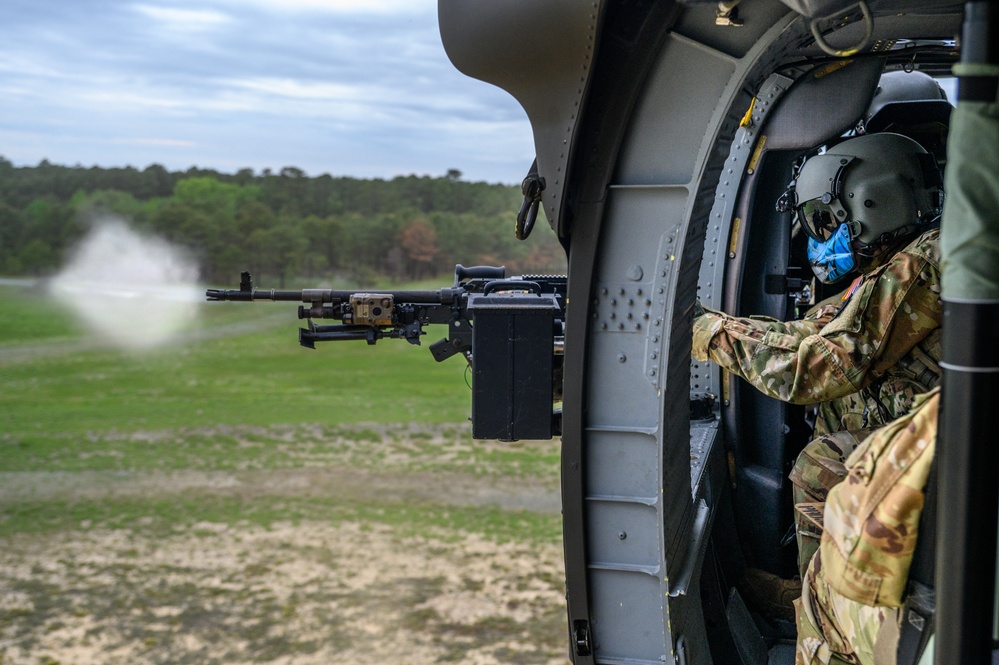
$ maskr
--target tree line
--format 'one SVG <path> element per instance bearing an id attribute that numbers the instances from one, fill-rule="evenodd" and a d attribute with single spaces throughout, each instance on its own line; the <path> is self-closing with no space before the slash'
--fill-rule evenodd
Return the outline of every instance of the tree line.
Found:
<path id="1" fill-rule="evenodd" d="M 33 167 L 17 167 L 0 156 L 0 276 L 45 276 L 55 272 L 93 224 L 110 215 L 126 219 L 137 231 L 155 235 L 187 249 L 197 261 L 204 281 L 229 284 L 240 270 L 251 269 L 259 281 L 325 280 L 347 278 L 363 282 L 385 277 L 395 280 L 412 280 L 448 274 L 456 262 L 467 265 L 504 264 L 514 273 L 565 272 L 565 258 L 558 241 L 542 220 L 526 243 L 514 239 L 514 220 L 523 198 L 517 186 L 463 181 L 457 169 L 439 177 L 409 175 L 389 180 L 307 175 L 299 169 L 287 166 L 277 173 L 244 169 L 232 175 L 198 168 L 174 173 L 157 164 L 143 169 L 58 166 L 44 161 Z"/>

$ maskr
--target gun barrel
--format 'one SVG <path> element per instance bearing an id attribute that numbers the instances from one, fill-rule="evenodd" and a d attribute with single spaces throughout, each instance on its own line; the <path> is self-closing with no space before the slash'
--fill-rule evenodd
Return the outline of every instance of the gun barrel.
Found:
<path id="1" fill-rule="evenodd" d="M 231 301 L 236 302 L 269 301 L 318 302 L 330 302 L 325 294 L 330 294 L 331 290 L 309 289 L 300 291 L 286 290 L 264 289 L 252 288 L 254 289 L 209 289 L 205 292 L 208 301 Z"/>
<path id="2" fill-rule="evenodd" d="M 251 289 L 207 289 L 206 296 L 208 301 L 229 301 L 240 302 L 263 301 L 283 301 L 313 303 L 337 303 L 348 302 L 353 295 L 360 293 L 392 296 L 396 301 L 418 304 L 450 304 L 455 298 L 455 289 L 447 288 L 436 290 L 409 291 L 401 290 L 358 290 L 354 291 L 325 289 L 281 290 L 253 288 Z"/>

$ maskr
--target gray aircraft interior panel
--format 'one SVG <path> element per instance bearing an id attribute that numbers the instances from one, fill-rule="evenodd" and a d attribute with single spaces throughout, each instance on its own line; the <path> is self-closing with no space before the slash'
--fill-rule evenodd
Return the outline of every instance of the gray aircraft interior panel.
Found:
<path id="1" fill-rule="evenodd" d="M 734 15 L 735 20 L 740 21 L 741 25 L 718 25 L 715 20 L 719 4 L 712 2 L 699 5 L 689 5 L 675 29 L 676 32 L 713 48 L 730 56 L 739 58 L 745 55 L 758 39 L 761 26 L 772 26 L 783 16 L 789 13 L 787 7 L 777 0 L 755 0 L 739 4 Z"/>
<path id="2" fill-rule="evenodd" d="M 592 302 L 591 371 L 600 379 L 589 383 L 589 427 L 611 426 L 655 427 L 659 419 L 659 381 L 663 359 L 658 352 L 671 290 L 670 281 L 673 275 L 678 234 L 689 193 L 685 187 L 627 187 L 611 189 L 608 201 L 608 218 L 616 221 L 615 233 L 605 234 Z M 614 385 L 619 387 L 614 400 L 601 400 L 596 396 L 602 385 Z"/>
<path id="3" fill-rule="evenodd" d="M 691 366 L 691 391 L 715 391 L 717 383 L 715 379 L 717 374 L 713 366 L 706 362 L 704 363 L 694 362 Z"/>
<path id="4" fill-rule="evenodd" d="M 691 423 L 690 434 L 691 478 L 691 488 L 697 487 L 705 470 L 705 465 L 712 446 L 717 438 L 718 428 L 717 421 Z"/>
<path id="5" fill-rule="evenodd" d="M 588 385 L 586 394 L 589 400 L 589 427 L 610 428 L 639 428 L 653 430 L 657 427 L 659 406 L 657 391 L 642 375 L 645 338 L 639 334 L 600 331 L 594 334 L 591 342 L 594 357 L 600 359 L 601 368 L 596 372 L 604 386 L 613 385 L 617 387 L 615 399 L 607 399 L 605 390 L 600 390 L 600 386 Z"/>
<path id="6" fill-rule="evenodd" d="M 767 139 L 764 132 L 772 115 L 780 106 L 784 96 L 795 81 L 791 78 L 775 73 L 768 78 L 756 93 L 732 142 L 715 194 L 715 199 L 706 226 L 706 232 L 698 282 L 698 296 L 704 306 L 722 309 L 722 296 L 725 274 L 730 259 L 735 259 L 749 221 L 735 217 L 735 208 L 743 175 L 750 169 L 754 169 Z M 691 390 L 695 392 L 707 392 L 721 398 L 721 371 L 714 363 L 691 360 Z"/>
<path id="7" fill-rule="evenodd" d="M 658 455 L 658 440 L 652 433 L 617 431 L 590 431 L 589 433 L 589 463 L 586 470 L 587 478 L 588 497 L 629 497 L 634 500 L 652 504 L 659 500 L 661 494 L 659 469 L 656 465 L 647 463 Z"/>
<path id="8" fill-rule="evenodd" d="M 909 40 L 926 39 L 939 39 L 941 35 L 952 36 L 956 39 L 961 32 L 961 19 L 963 11 L 963 3 L 955 3 L 950 7 L 927 11 L 911 7 L 905 12 L 897 12 L 887 16 L 878 16 L 875 21 L 872 40 L 883 39 L 889 39 L 888 35 L 906 34 Z"/>
<path id="9" fill-rule="evenodd" d="M 921 8 L 915 3 L 909 3 L 905 11 L 899 11 L 897 6 L 887 7 L 879 12 L 877 5 L 871 2 L 874 19 L 869 44 L 876 45 L 892 42 L 898 35 L 903 34 L 910 40 L 927 39 L 939 39 L 941 34 L 957 36 L 960 32 L 961 3 L 957 3 L 951 7 Z M 868 27 L 863 20 L 852 20 L 847 24 L 838 26 L 824 38 L 832 48 L 843 49 L 856 45 L 863 40 Z M 801 49 L 801 55 L 816 56 L 822 57 L 826 54 L 814 43 Z M 852 19 L 859 19 L 861 15 L 857 12 L 852 14 Z M 850 2 L 850 6 L 857 7 L 856 2 Z"/>
<path id="10" fill-rule="evenodd" d="M 668 642 L 668 611 L 662 587 L 656 578 L 644 572 L 621 570 L 595 569 L 591 571 L 591 593 L 594 600 L 594 611 L 592 615 L 597 662 L 606 664 L 623 663 L 638 665 L 645 663 L 659 665 L 665 662 L 672 662 L 672 655 L 663 648 L 664 640 Z M 646 620 L 639 631 L 636 617 L 642 617 Z"/>
<path id="11" fill-rule="evenodd" d="M 851 128 L 869 105 L 874 95 L 884 62 L 878 57 L 844 62 L 837 62 L 804 74 L 779 101 L 765 128 L 766 150 L 809 149 Z"/>
<path id="12" fill-rule="evenodd" d="M 647 572 L 651 575 L 657 575 L 662 566 L 659 554 L 661 546 L 659 530 L 656 525 L 657 511 L 654 506 L 622 501 L 590 500 L 587 507 L 594 529 L 590 530 L 589 549 L 592 565 L 625 568 L 633 567 Z"/>
<path id="13" fill-rule="evenodd" d="M 732 58 L 677 35 L 671 35 L 637 105 L 633 118 L 646 120 L 632 123 L 623 142 L 621 158 L 614 182 L 621 184 L 687 184 L 692 180 L 705 138 L 704 128 L 717 110 L 722 92 L 730 81 L 736 65 Z M 684 99 L 674 98 L 678 90 L 684 90 Z M 696 75 L 696 86 L 688 79 Z M 696 60 L 697 68 L 690 66 Z"/>
<path id="14" fill-rule="evenodd" d="M 683 223 L 689 191 L 685 186 L 615 187 L 609 192 L 606 216 L 614 225 L 613 233 L 604 233 L 597 271 L 598 279 L 653 282 L 657 276 L 653 269 L 658 265 L 660 248 L 664 238 L 676 239 L 678 229 Z M 673 254 L 676 250 L 672 248 L 668 253 Z"/>

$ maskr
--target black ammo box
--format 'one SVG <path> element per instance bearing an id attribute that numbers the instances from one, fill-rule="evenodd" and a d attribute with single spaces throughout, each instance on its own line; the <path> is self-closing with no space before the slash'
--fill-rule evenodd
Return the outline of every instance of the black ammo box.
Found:
<path id="1" fill-rule="evenodd" d="M 472 421 L 473 439 L 552 439 L 553 407 L 552 393 L 554 341 L 554 321 L 559 309 L 555 294 L 510 292 L 470 296 L 468 307 L 473 320 L 472 363 Z"/>

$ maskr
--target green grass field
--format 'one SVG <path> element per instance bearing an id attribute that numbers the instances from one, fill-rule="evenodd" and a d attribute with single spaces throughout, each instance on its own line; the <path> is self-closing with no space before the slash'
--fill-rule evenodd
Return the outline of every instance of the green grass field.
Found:
<path id="1" fill-rule="evenodd" d="M 294 304 L 200 304 L 197 321 L 173 344 L 143 352 L 110 349 L 41 294 L 30 289 L 0 286 L 0 663 L 119 662 L 87 654 L 98 634 L 109 634 L 122 662 L 264 662 L 278 657 L 347 655 L 345 662 L 369 662 L 349 650 L 365 643 L 343 631 L 323 637 L 330 624 L 346 620 L 396 620 L 424 634 L 428 656 L 411 662 L 462 661 L 479 649 L 500 662 L 560 662 L 564 652 L 558 546 L 558 442 L 472 442 L 469 433 L 470 392 L 464 360 L 435 363 L 426 347 L 444 333 L 431 329 L 421 348 L 396 340 L 320 344 L 316 351 L 298 347 Z M 463 549 L 480 537 L 528 556 L 519 564 L 498 549 L 491 567 L 453 579 L 441 571 L 415 586 L 421 598 L 404 617 L 386 611 L 380 586 L 342 593 L 335 584 L 312 589 L 325 616 L 339 606 L 343 613 L 311 628 L 274 590 L 281 560 L 357 577 L 341 559 L 358 555 L 341 533 L 357 529 L 383 538 L 378 555 L 423 553 L 446 571 L 454 560 L 487 561 L 490 551 L 472 554 Z M 498 588 L 494 576 L 522 589 L 539 583 L 547 600 L 499 601 L 497 613 L 465 626 L 437 604 Z M 128 618 L 146 614 L 149 598 L 183 616 L 204 611 L 195 602 L 213 603 L 222 623 L 242 626 L 238 645 L 216 637 L 217 625 L 185 624 L 186 638 L 167 628 L 155 633 Z M 232 582 L 211 593 L 190 594 L 205 571 L 196 564 L 165 564 L 153 556 L 163 542 L 180 558 L 197 546 L 215 561 L 214 545 L 236 552 L 237 570 L 224 572 Z M 251 543 L 280 529 L 288 529 L 304 542 L 263 551 Z M 111 587 L 92 581 L 91 547 L 107 558 Z M 322 553 L 310 540 L 311 534 L 337 534 Z M 381 563 L 370 557 L 370 565 L 421 567 L 413 561 Z M 274 612 L 264 617 L 255 602 L 266 596 Z M 531 607 L 530 631 L 515 615 Z M 544 572 L 530 557 L 547 552 Z M 69 626 L 86 637 L 59 637 Z M 244 572 L 265 571 L 243 585 Z M 409 586 L 421 573 L 414 572 L 398 583 Z M 307 628 L 315 633 L 308 641 L 295 637 Z M 524 643 L 509 644 L 518 630 Z"/>
<path id="2" fill-rule="evenodd" d="M 0 404 L 2 430 L 17 438 L 30 438 L 39 433 L 83 434 L 97 430 L 127 431 L 226 424 L 269 425 L 280 423 L 437 422 L 460 422 L 469 416 L 470 392 L 464 380 L 464 364 L 459 358 L 436 364 L 427 349 L 396 340 L 385 340 L 372 347 L 360 342 L 327 343 L 312 351 L 298 346 L 296 306 L 287 304 L 203 303 L 195 331 L 208 337 L 142 353 L 95 349 L 59 354 L 59 347 L 85 338 L 78 324 L 53 310 L 51 305 L 8 289 L 0 290 L 0 375 L 4 384 Z M 49 344 L 23 360 L 4 359 L 3 352 L 35 341 Z M 431 330 L 426 339 L 432 342 L 437 331 Z"/>

